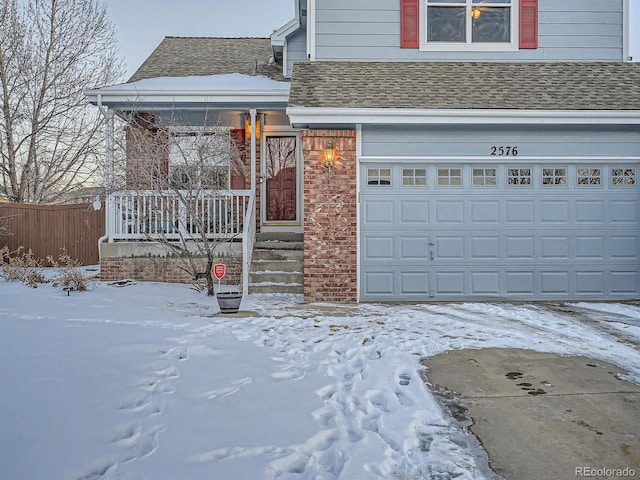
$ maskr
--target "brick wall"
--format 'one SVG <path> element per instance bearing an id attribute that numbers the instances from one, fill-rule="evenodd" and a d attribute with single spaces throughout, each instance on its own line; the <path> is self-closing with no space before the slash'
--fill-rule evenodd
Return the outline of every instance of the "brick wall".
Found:
<path id="1" fill-rule="evenodd" d="M 174 257 L 117 257 L 113 258 L 102 258 L 100 266 L 100 280 L 105 281 L 113 281 L 127 279 L 173 283 L 194 283 L 194 277 L 182 269 L 188 267 L 185 259 Z M 213 263 L 224 263 L 227 267 L 226 275 L 221 282 L 226 285 L 242 285 L 242 258 L 220 258 Z M 206 258 L 198 259 L 199 269 L 204 272 L 206 265 Z"/>
<path id="2" fill-rule="evenodd" d="M 356 132 L 352 130 L 307 130 L 302 132 L 302 143 L 304 162 L 304 212 L 305 218 L 304 241 L 304 294 L 306 302 L 325 301 L 352 303 L 357 301 L 357 204 L 356 185 L 357 173 L 356 150 Z M 337 161 L 330 175 L 323 165 L 323 152 L 330 139 L 338 153 Z"/>

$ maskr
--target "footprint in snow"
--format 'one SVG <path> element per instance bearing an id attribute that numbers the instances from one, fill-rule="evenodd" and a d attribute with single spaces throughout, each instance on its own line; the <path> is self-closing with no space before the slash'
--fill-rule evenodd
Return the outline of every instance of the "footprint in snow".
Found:
<path id="1" fill-rule="evenodd" d="M 289 366 L 284 369 L 280 371 L 271 374 L 271 378 L 278 380 L 296 380 L 301 379 L 305 377 L 305 371 L 301 369 Z"/>
<path id="2" fill-rule="evenodd" d="M 232 386 L 213 389 L 203 393 L 201 397 L 211 400 L 217 398 L 223 398 L 232 395 L 236 393 L 244 386 L 249 384 L 253 382 L 252 377 L 245 377 L 235 380 L 229 382 Z"/>

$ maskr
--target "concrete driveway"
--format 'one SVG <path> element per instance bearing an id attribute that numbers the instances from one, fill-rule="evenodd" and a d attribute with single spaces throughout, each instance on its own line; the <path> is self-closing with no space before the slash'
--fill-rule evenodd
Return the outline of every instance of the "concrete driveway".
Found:
<path id="1" fill-rule="evenodd" d="M 455 417 L 470 428 L 488 452 L 491 469 L 508 480 L 557 480 L 581 478 L 615 479 L 640 477 L 640 387 L 619 378 L 625 372 L 613 365 L 583 357 L 558 355 L 518 349 L 488 349 L 451 351 L 423 360 L 430 386 Z"/>

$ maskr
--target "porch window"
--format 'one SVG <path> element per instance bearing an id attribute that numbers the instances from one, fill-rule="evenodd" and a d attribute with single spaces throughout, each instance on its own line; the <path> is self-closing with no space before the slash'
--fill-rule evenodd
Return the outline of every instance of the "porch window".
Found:
<path id="1" fill-rule="evenodd" d="M 169 153 L 169 180 L 172 188 L 183 190 L 203 189 L 220 190 L 229 190 L 230 166 L 230 161 L 232 153 L 231 137 L 228 129 L 219 128 L 214 130 L 205 131 L 173 132 L 171 139 Z"/>

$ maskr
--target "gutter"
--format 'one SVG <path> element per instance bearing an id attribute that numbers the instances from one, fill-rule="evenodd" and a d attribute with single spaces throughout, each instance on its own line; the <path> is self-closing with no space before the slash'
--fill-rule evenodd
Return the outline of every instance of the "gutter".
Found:
<path id="1" fill-rule="evenodd" d="M 307 128 L 314 125 L 401 124 L 405 125 L 418 124 L 527 124 L 580 124 L 584 125 L 599 124 L 617 124 L 636 125 L 640 124 L 640 110 L 530 110 L 496 109 L 473 110 L 455 109 L 363 108 L 320 107 L 289 107 L 286 111 L 292 125 L 296 128 Z"/>

